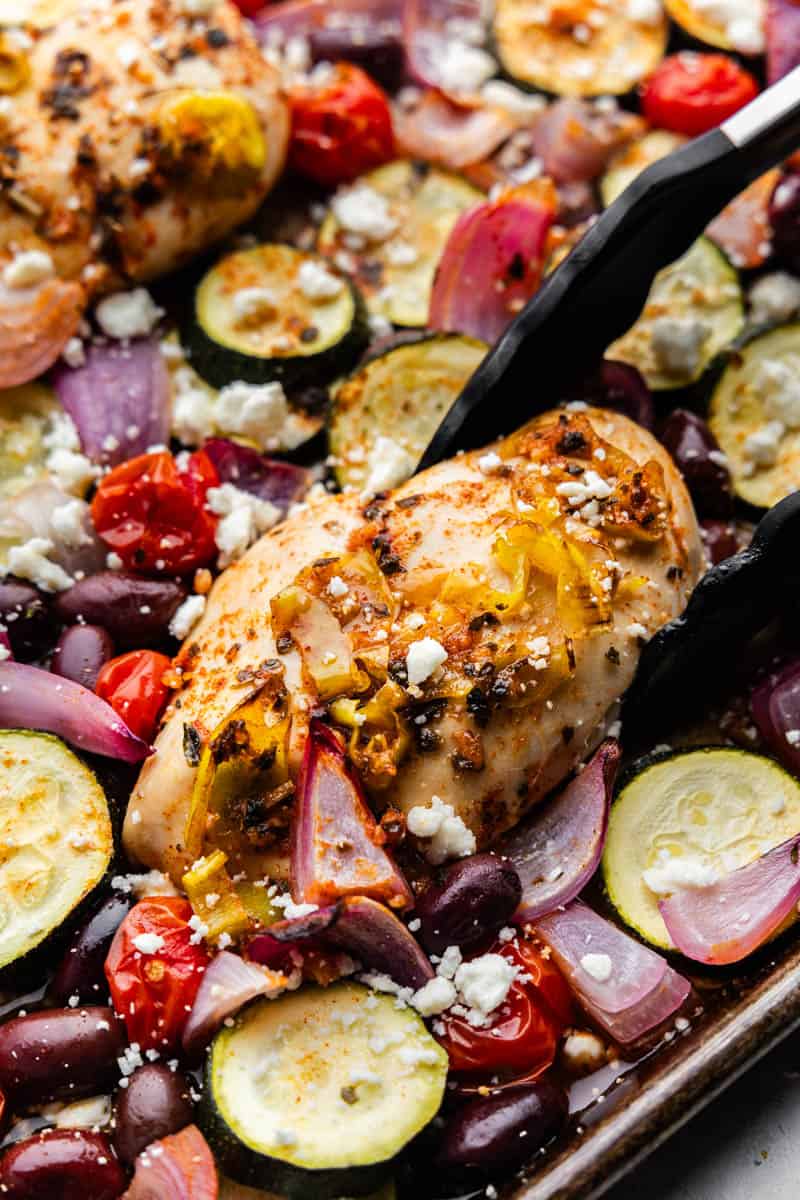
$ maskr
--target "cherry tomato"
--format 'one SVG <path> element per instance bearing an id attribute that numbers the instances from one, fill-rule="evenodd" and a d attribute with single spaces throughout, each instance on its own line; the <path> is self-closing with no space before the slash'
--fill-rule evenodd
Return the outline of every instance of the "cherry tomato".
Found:
<path id="1" fill-rule="evenodd" d="M 755 78 L 733 59 L 724 54 L 704 54 L 692 52 L 682 52 L 664 59 L 642 89 L 642 103 L 644 114 L 653 126 L 695 137 L 714 128 L 756 97 L 759 89 Z"/>
<path id="2" fill-rule="evenodd" d="M 534 1079 L 552 1065 L 563 1030 L 573 1019 L 572 999 L 566 983 L 554 964 L 533 944 L 520 938 L 511 943 L 494 945 L 491 951 L 509 960 L 519 968 L 522 978 L 514 981 L 505 1002 L 487 1026 L 475 1028 L 465 1018 L 445 1014 L 441 1019 L 445 1030 L 438 1038 L 447 1051 L 452 1071 L 464 1074 L 494 1074 L 498 1072 L 511 1072 L 515 1082 Z"/>
<path id="3" fill-rule="evenodd" d="M 100 669 L 95 688 L 97 695 L 109 703 L 114 710 L 125 722 L 130 730 L 145 741 L 151 741 L 170 694 L 170 689 L 163 681 L 164 674 L 171 666 L 171 660 L 165 655 L 149 650 L 130 651 L 109 661 Z"/>
<path id="4" fill-rule="evenodd" d="M 205 508 L 207 491 L 220 483 L 217 471 L 204 451 L 198 451 L 188 457 L 185 470 L 180 470 L 171 453 L 161 452 L 142 455 L 117 466 L 101 481 L 91 506 L 92 517 L 99 536 L 117 554 L 127 569 L 184 573 L 209 563 L 216 554 L 215 536 L 216 518 Z"/>
<path id="5" fill-rule="evenodd" d="M 194 911 L 186 899 L 169 896 L 147 897 L 134 906 L 118 928 L 105 963 L 105 970 L 115 1009 L 124 1021 L 131 1043 L 138 1043 L 142 1051 L 152 1048 L 160 1051 L 176 1048 L 209 960 L 205 946 L 192 941 L 193 931 L 189 923 Z"/>
<path id="6" fill-rule="evenodd" d="M 297 171 L 323 185 L 331 187 L 354 179 L 361 174 L 388 161 L 394 154 L 394 139 L 389 101 L 385 93 L 363 70 L 349 63 L 336 63 L 329 77 L 317 85 L 313 82 L 296 87 L 289 95 L 292 123 L 289 155 L 290 163 Z"/>
<path id="7" fill-rule="evenodd" d="M 265 7 L 266 0 L 234 0 L 235 5 L 244 16 L 249 17 L 253 17 Z"/>

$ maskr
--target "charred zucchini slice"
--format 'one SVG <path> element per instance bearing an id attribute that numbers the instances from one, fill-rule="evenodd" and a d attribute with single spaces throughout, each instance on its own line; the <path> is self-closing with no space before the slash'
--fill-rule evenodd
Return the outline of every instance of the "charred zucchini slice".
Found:
<path id="1" fill-rule="evenodd" d="M 393 229 L 385 238 L 368 240 L 366 236 L 347 229 L 341 222 L 347 219 L 347 208 L 342 206 L 342 195 L 334 199 L 332 210 L 319 230 L 318 250 L 352 274 L 371 314 L 382 317 L 399 326 L 421 328 L 427 325 L 430 296 L 434 275 L 447 239 L 460 214 L 485 199 L 484 195 L 460 176 L 406 160 L 398 160 L 365 175 L 347 193 L 366 204 L 375 203 L 374 193 L 381 198 L 386 219 L 385 229 Z"/>
<path id="2" fill-rule="evenodd" d="M 376 492 L 395 485 L 411 475 L 443 417 L 487 352 L 486 344 L 464 336 L 437 334 L 389 350 L 372 359 L 341 384 L 334 394 L 329 425 L 330 449 L 336 461 L 335 472 L 340 486 L 368 487 L 370 478 L 378 480 L 382 465 L 375 456 L 393 454 L 397 467 L 392 480 L 375 487 Z"/>
<path id="3" fill-rule="evenodd" d="M 600 183 L 601 198 L 605 207 L 609 207 L 645 169 L 685 144 L 687 139 L 681 135 L 666 130 L 654 130 L 617 153 L 611 160 L 607 171 Z"/>
<path id="4" fill-rule="evenodd" d="M 353 365 L 367 344 L 368 333 L 359 296 L 352 284 L 333 271 L 330 264 L 285 244 L 265 244 L 226 255 L 203 276 L 196 290 L 191 314 L 180 336 L 194 369 L 211 385 L 218 388 L 235 380 L 258 384 L 277 380 L 289 388 L 307 383 L 325 384 Z"/>
<path id="5" fill-rule="evenodd" d="M 105 795 L 93 773 L 57 737 L 39 732 L 0 730 L 0 965 L 0 969 L 18 964 L 57 930 L 105 875 L 113 852 L 112 826 Z"/>
<path id="6" fill-rule="evenodd" d="M 668 20 L 659 6 L 654 6 L 639 19 L 629 14 L 628 6 L 621 1 L 586 3 L 533 4 L 528 0 L 496 0 L 493 24 L 494 47 L 504 70 L 519 85 L 561 95 L 582 97 L 625 94 L 653 71 L 665 53 L 668 36 Z M 594 9 L 598 18 L 594 25 L 588 18 Z"/>
<path id="7" fill-rule="evenodd" d="M 632 329 L 608 349 L 606 357 L 627 362 L 639 369 L 653 390 L 671 390 L 696 382 L 741 332 L 744 322 L 744 304 L 738 274 L 724 254 L 708 238 L 700 238 L 685 255 L 657 275 L 642 314 Z"/>
<path id="8" fill-rule="evenodd" d="M 412 1009 L 398 1007 L 395 998 L 350 982 L 286 994 L 276 1000 L 257 1001 L 217 1036 L 208 1057 L 201 1122 L 225 1174 L 239 1182 L 303 1200 L 322 1200 L 345 1195 L 368 1195 L 390 1177 L 393 1158 L 434 1118 L 441 1104 L 447 1073 L 447 1056 Z"/>
<path id="9" fill-rule="evenodd" d="M 681 887 L 700 887 L 747 864 L 800 831 L 800 783 L 773 760 L 744 750 L 714 747 L 645 758 L 632 766 L 611 809 L 602 867 L 607 894 L 623 920 L 651 944 L 667 950 L 674 948 L 658 908 L 658 900 Z"/>
<path id="10" fill-rule="evenodd" d="M 763 507 L 770 507 L 800 487 L 800 324 L 793 323 L 758 334 L 736 350 L 719 381 L 711 398 L 710 423 L 722 450 L 727 456 L 736 492 L 746 502 Z"/>
<path id="11" fill-rule="evenodd" d="M 715 13 L 713 5 L 692 0 L 663 0 L 667 13 L 690 37 L 706 44 L 729 51 L 737 51 L 743 54 L 758 54 L 763 52 L 763 25 L 765 18 L 765 0 L 750 0 L 748 13 L 742 5 L 742 12 L 735 17 L 725 18 L 724 5 L 718 5 Z"/>

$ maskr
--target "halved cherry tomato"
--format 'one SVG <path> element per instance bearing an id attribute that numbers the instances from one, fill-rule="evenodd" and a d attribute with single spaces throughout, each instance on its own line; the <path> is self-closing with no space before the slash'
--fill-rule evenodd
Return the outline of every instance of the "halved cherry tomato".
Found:
<path id="1" fill-rule="evenodd" d="M 105 970 L 115 1009 L 125 1023 L 130 1042 L 139 1044 L 141 1049 L 173 1050 L 178 1044 L 209 959 L 205 946 L 192 941 L 193 931 L 189 923 L 194 911 L 186 899 L 169 896 L 155 896 L 144 899 L 133 907 L 117 930 L 105 964 Z"/>
<path id="2" fill-rule="evenodd" d="M 363 173 L 388 161 L 394 154 L 394 139 L 390 107 L 386 94 L 362 69 L 348 63 L 338 63 L 333 66 L 331 74 L 320 83 L 311 82 L 294 88 L 289 94 L 292 124 L 289 156 L 291 167 L 324 186 L 332 187 L 352 180 Z"/>
<path id="3" fill-rule="evenodd" d="M 651 125 L 695 137 L 717 126 L 753 99 L 759 91 L 756 79 L 732 58 L 724 54 L 706 54 L 691 52 L 682 52 L 664 59 L 642 89 L 642 108 Z"/>
<path id="4" fill-rule="evenodd" d="M 149 650 L 130 651 L 108 661 L 100 670 L 95 687 L 97 695 L 110 704 L 132 732 L 145 741 L 151 741 L 170 694 L 170 689 L 164 682 L 164 673 L 171 668 L 171 660 L 165 655 Z"/>
<path id="5" fill-rule="evenodd" d="M 205 508 L 208 489 L 219 485 L 219 477 L 206 452 L 198 451 L 188 457 L 185 470 L 180 470 L 173 456 L 167 452 L 144 454 L 117 466 L 100 483 L 91 506 L 92 517 L 99 536 L 117 554 L 128 569 L 185 573 L 210 562 L 216 554 L 215 534 L 216 518 Z"/>
<path id="6" fill-rule="evenodd" d="M 445 1014 L 441 1019 L 445 1031 L 437 1036 L 449 1055 L 451 1070 L 461 1074 L 480 1075 L 509 1074 L 515 1081 L 535 1079 L 552 1065 L 564 1028 L 572 1022 L 574 1009 L 568 986 L 555 966 L 536 946 L 520 937 L 511 943 L 496 944 L 490 949 L 518 966 L 521 977 L 513 982 L 506 1001 L 487 1026 L 475 1028 L 464 1017 Z"/>

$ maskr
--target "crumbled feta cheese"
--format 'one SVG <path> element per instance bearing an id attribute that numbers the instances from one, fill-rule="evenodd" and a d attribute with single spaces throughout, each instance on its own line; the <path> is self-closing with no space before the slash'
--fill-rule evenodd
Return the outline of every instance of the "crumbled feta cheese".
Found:
<path id="1" fill-rule="evenodd" d="M 702 352 L 710 333 L 710 327 L 703 322 L 693 318 L 676 318 L 665 316 L 654 321 L 651 334 L 651 345 L 653 354 L 660 369 L 673 377 L 689 379 L 695 374 L 700 364 Z"/>
<path id="2" fill-rule="evenodd" d="M 145 873 L 121 875 L 114 876 L 111 881 L 111 887 L 126 894 L 132 894 L 138 899 L 153 895 L 178 895 L 177 891 L 168 876 L 156 869 Z"/>
<path id="3" fill-rule="evenodd" d="M 433 865 L 438 865 L 448 859 L 465 857 L 476 852 L 477 845 L 475 836 L 451 805 L 445 803 L 437 796 L 433 796 L 430 806 L 418 805 L 411 808 L 407 815 L 407 829 L 413 836 L 430 840 L 424 851 L 426 859 Z"/>
<path id="4" fill-rule="evenodd" d="M 166 944 L 165 938 L 160 934 L 149 932 L 136 935 L 132 940 L 134 947 L 141 953 L 147 955 L 152 955 L 163 949 Z"/>
<path id="5" fill-rule="evenodd" d="M 84 520 L 88 511 L 88 506 L 81 499 L 72 499 L 53 509 L 50 516 L 50 527 L 57 540 L 67 548 L 74 549 L 91 543 L 91 539 L 86 530 Z"/>
<path id="6" fill-rule="evenodd" d="M 340 226 L 345 230 L 374 242 L 384 241 L 398 230 L 398 222 L 391 213 L 388 201 L 383 195 L 367 185 L 362 184 L 351 188 L 340 190 L 333 198 L 331 204 L 333 213 Z"/>
<path id="7" fill-rule="evenodd" d="M 774 465 L 777 460 L 785 430 L 783 423 L 779 421 L 770 421 L 749 435 L 743 443 L 742 452 L 746 461 L 746 471 L 751 474 L 757 469 Z"/>
<path id="8" fill-rule="evenodd" d="M 32 583 L 43 591 L 48 592 L 63 591 L 70 587 L 75 580 L 59 565 L 50 560 L 48 556 L 55 549 L 54 544 L 49 538 L 33 537 L 24 543 L 12 546 L 7 550 L 6 563 L 9 573 Z"/>
<path id="9" fill-rule="evenodd" d="M 254 385 L 237 381 L 226 386 L 218 393 L 216 407 L 216 422 L 221 430 L 249 438 L 262 451 L 278 448 L 280 437 L 289 414 L 285 393 L 280 383 L 273 382 L 262 385 Z"/>
<path id="10" fill-rule="evenodd" d="M 453 945 L 446 948 L 436 968 L 436 973 L 443 978 L 453 979 L 462 962 L 462 954 L 460 949 L 457 945 Z"/>
<path id="11" fill-rule="evenodd" d="M 459 93 L 476 92 L 490 79 L 498 73 L 498 65 L 493 56 L 483 49 L 456 38 L 449 38 L 441 44 L 436 63 L 437 83 L 445 90 Z"/>
<path id="12" fill-rule="evenodd" d="M 342 291 L 344 284 L 343 280 L 334 274 L 322 263 L 308 259 L 302 263 L 298 272 L 298 281 L 301 290 L 306 297 L 313 301 L 323 301 L 331 299 L 339 295 Z"/>
<path id="13" fill-rule="evenodd" d="M 743 54 L 754 55 L 763 53 L 766 45 L 765 34 L 765 9 L 764 0 L 693 0 L 693 7 L 697 14 L 720 26 L 733 48 Z"/>
<path id="14" fill-rule="evenodd" d="M 518 968 L 501 954 L 489 953 L 461 964 L 456 972 L 454 981 L 461 998 L 470 1010 L 467 1019 L 469 1023 L 478 1027 L 486 1023 L 486 1018 L 503 1003 L 518 972 Z"/>
<path id="15" fill-rule="evenodd" d="M 309 915 L 318 910 L 318 905 L 307 903 L 295 903 L 289 893 L 284 894 L 274 897 L 271 902 L 274 907 L 282 910 L 284 918 L 288 920 L 297 919 Z"/>
<path id="16" fill-rule="evenodd" d="M 501 457 L 495 451 L 490 451 L 478 458 L 477 463 L 479 470 L 485 475 L 489 476 L 498 474 L 504 469 L 504 463 Z"/>
<path id="17" fill-rule="evenodd" d="M 267 288 L 255 286 L 241 289 L 234 293 L 232 303 L 234 314 L 239 322 L 248 322 L 257 319 L 266 319 L 275 314 L 277 307 L 274 294 Z"/>
<path id="18" fill-rule="evenodd" d="M 280 518 L 280 510 L 270 502 L 239 489 L 229 482 L 207 491 L 207 507 L 221 518 L 216 528 L 215 539 L 219 552 L 219 566 L 224 567 L 242 556 L 253 542 L 262 534 L 275 525 Z"/>
<path id="19" fill-rule="evenodd" d="M 425 623 L 425 618 L 420 612 L 412 612 L 407 619 L 407 624 L 410 629 L 415 630 L 423 627 Z"/>
<path id="20" fill-rule="evenodd" d="M 193 446 L 199 444 L 217 432 L 217 412 L 214 394 L 200 385 L 190 368 L 182 367 L 172 374 L 173 390 L 172 423 L 172 433 L 183 444 Z"/>
<path id="21" fill-rule="evenodd" d="M 99 470 L 88 457 L 79 452 L 62 448 L 56 448 L 49 453 L 45 464 L 48 472 L 59 486 L 66 492 L 82 496 L 99 475 Z"/>
<path id="22" fill-rule="evenodd" d="M 124 565 L 122 558 L 117 553 L 112 551 L 106 555 L 106 565 L 109 570 L 121 570 Z"/>
<path id="23" fill-rule="evenodd" d="M 66 364 L 72 368 L 77 368 L 83 365 L 86 361 L 86 357 L 83 343 L 80 337 L 74 336 L 68 340 L 62 353 L 62 357 Z"/>
<path id="24" fill-rule="evenodd" d="M 606 953 L 587 953 L 580 958 L 580 967 L 594 980 L 601 983 L 606 982 L 611 978 L 613 971 L 613 964 L 611 958 Z"/>
<path id="25" fill-rule="evenodd" d="M 133 39 L 127 39 L 117 45 L 115 53 L 118 60 L 125 69 L 128 70 L 139 62 L 142 52 L 143 47 L 139 42 Z"/>
<path id="26" fill-rule="evenodd" d="M 668 895 L 679 889 L 708 887 L 719 879 L 718 872 L 709 864 L 696 855 L 670 855 L 667 851 L 661 850 L 654 865 L 643 872 L 642 877 L 648 889 L 657 895 Z"/>
<path id="27" fill-rule="evenodd" d="M 435 639 L 430 637 L 425 637 L 410 644 L 406 657 L 408 681 L 410 685 L 417 685 L 428 679 L 448 658 L 447 650 Z"/>
<path id="28" fill-rule="evenodd" d="M 778 422 L 790 430 L 800 429 L 800 356 L 792 354 L 782 359 L 768 359 L 761 362 L 756 373 L 753 383 L 761 397 L 765 412 L 771 422 Z"/>
<path id="29" fill-rule="evenodd" d="M 788 744 L 794 748 L 795 747 L 800 746 L 800 729 L 791 729 L 786 731 L 785 738 Z"/>
<path id="30" fill-rule="evenodd" d="M 419 252 L 415 246 L 407 242 L 400 240 L 396 240 L 385 247 L 385 258 L 392 266 L 409 266 L 415 264 L 419 258 Z"/>
<path id="31" fill-rule="evenodd" d="M 457 1000 L 457 990 L 452 982 L 442 977 L 437 976 L 415 992 L 410 1000 L 413 1006 L 424 1018 L 440 1014 L 450 1007 Z"/>
<path id="32" fill-rule="evenodd" d="M 206 605 L 206 597 L 201 595 L 191 595 L 178 607 L 169 624 L 169 631 L 172 636 L 181 641 L 185 639 L 203 615 Z"/>
<path id="33" fill-rule="evenodd" d="M 800 311 L 800 280 L 784 272 L 773 272 L 760 278 L 751 289 L 749 295 L 751 322 L 756 325 L 786 322 Z"/>
<path id="34" fill-rule="evenodd" d="M 334 575 L 330 580 L 327 587 L 328 593 L 335 598 L 342 598 L 349 594 L 349 587 L 339 575 Z"/>
<path id="35" fill-rule="evenodd" d="M 14 257 L 3 269 L 2 280 L 6 287 L 13 289 L 22 289 L 34 286 L 45 281 L 54 275 L 54 264 L 49 254 L 43 251 L 34 249 L 19 252 Z"/>
<path id="36" fill-rule="evenodd" d="M 149 335 L 164 313 L 153 301 L 146 289 L 140 287 L 127 292 L 114 293 L 100 301 L 95 311 L 96 318 L 101 328 L 106 335 L 115 339 L 129 339 Z"/>
<path id="37" fill-rule="evenodd" d="M 365 495 L 371 496 L 398 486 L 412 475 L 415 467 L 415 462 L 405 449 L 390 437 L 380 435 L 376 440 L 369 454 L 367 479 L 363 490 Z"/>

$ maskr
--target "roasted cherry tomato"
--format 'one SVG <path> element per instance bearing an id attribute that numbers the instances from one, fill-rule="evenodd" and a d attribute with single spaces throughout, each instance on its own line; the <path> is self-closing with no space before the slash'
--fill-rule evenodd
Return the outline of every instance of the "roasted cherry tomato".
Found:
<path id="1" fill-rule="evenodd" d="M 297 171 L 323 185 L 331 187 L 354 179 L 363 173 L 384 163 L 394 156 L 394 140 L 390 108 L 386 94 L 362 69 L 348 63 L 337 63 L 321 81 L 298 86 L 289 93 L 292 123 L 289 155 L 290 163 Z"/>
<path id="2" fill-rule="evenodd" d="M 96 693 L 111 706 L 127 725 L 130 730 L 145 741 L 151 741 L 168 700 L 170 689 L 164 682 L 164 674 L 171 666 L 171 660 L 165 655 L 149 650 L 137 650 L 111 659 L 100 670 L 95 687 Z"/>
<path id="3" fill-rule="evenodd" d="M 96 530 L 105 543 L 118 554 L 127 569 L 184 573 L 211 562 L 216 553 L 215 535 L 216 519 L 205 506 L 208 489 L 219 484 L 219 477 L 211 461 L 202 450 L 189 456 L 184 470 L 179 469 L 175 459 L 167 452 L 144 454 L 117 466 L 103 479 L 92 502 L 91 511 Z"/>
<path id="4" fill-rule="evenodd" d="M 642 106 L 645 115 L 653 126 L 695 137 L 717 126 L 753 99 L 760 91 L 755 78 L 732 58 L 724 54 L 706 54 L 691 52 L 682 52 L 665 59 L 642 88 Z"/>
<path id="5" fill-rule="evenodd" d="M 532 1080 L 549 1068 L 554 1060 L 563 1029 L 573 1021 L 573 1005 L 567 984 L 553 963 L 533 944 L 520 938 L 511 943 L 494 945 L 491 952 L 500 954 L 518 966 L 521 977 L 512 984 L 506 1001 L 487 1026 L 475 1028 L 463 1017 L 445 1014 L 441 1019 L 444 1031 L 438 1038 L 448 1052 L 451 1070 L 460 1074 L 481 1075 L 507 1075 L 515 1081 Z"/>
<path id="6" fill-rule="evenodd" d="M 265 7 L 265 3 L 269 0 L 234 0 L 235 5 L 244 16 L 249 17 L 253 17 Z"/>
<path id="7" fill-rule="evenodd" d="M 130 1042 L 139 1044 L 140 1049 L 175 1050 L 210 958 L 204 945 L 193 941 L 194 934 L 189 922 L 193 914 L 192 906 L 183 897 L 155 896 L 143 900 L 134 906 L 117 930 L 105 964 L 105 971 L 116 1012 L 124 1020 Z"/>

